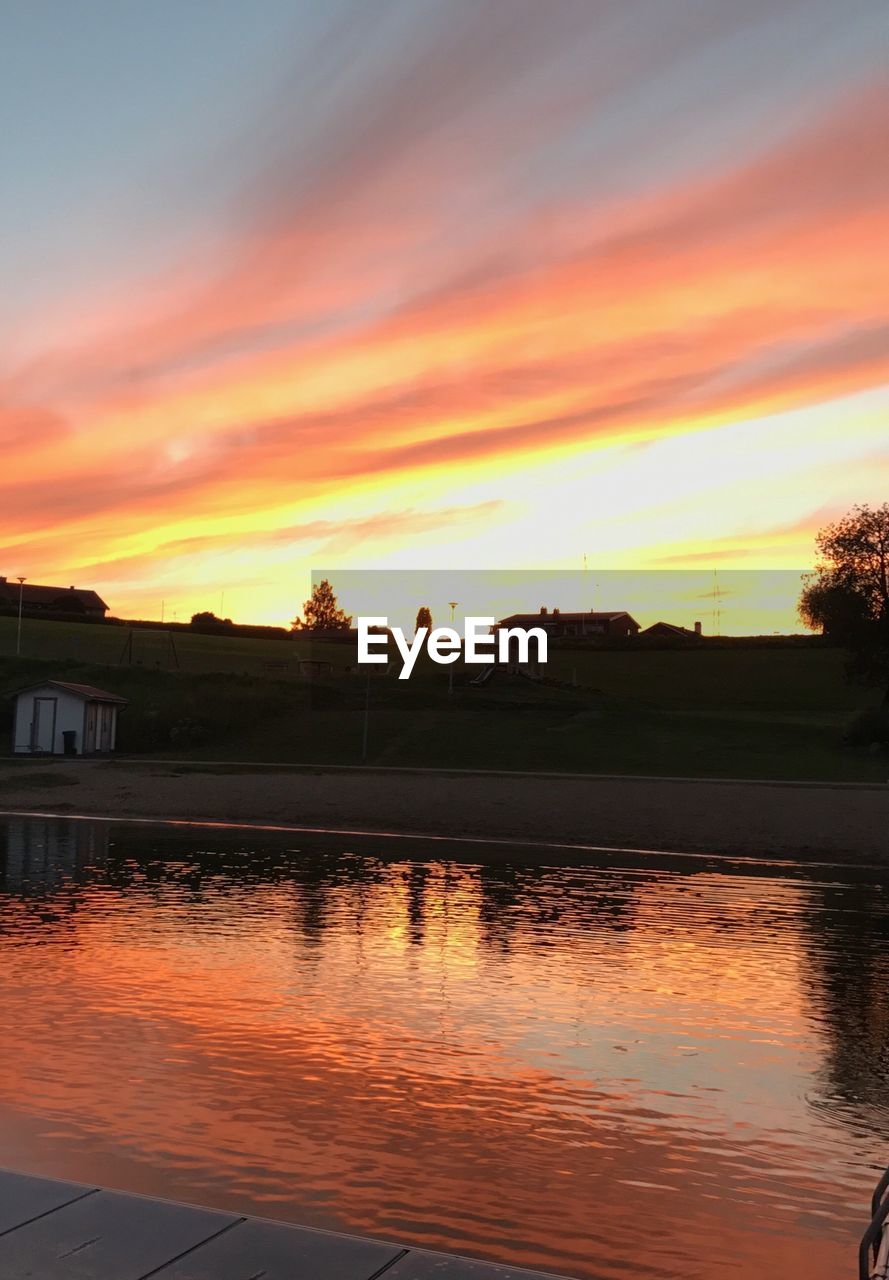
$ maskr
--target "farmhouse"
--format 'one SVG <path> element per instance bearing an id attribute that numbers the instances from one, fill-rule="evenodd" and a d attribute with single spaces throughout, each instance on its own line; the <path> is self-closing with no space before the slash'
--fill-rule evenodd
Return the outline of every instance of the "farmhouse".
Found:
<path id="1" fill-rule="evenodd" d="M 55 680 L 48 680 L 7 695 L 15 700 L 13 754 L 90 754 L 111 752 L 115 749 L 118 713 L 127 706 L 127 700 L 113 693 L 87 685 Z"/>
<path id="2" fill-rule="evenodd" d="M 528 628 L 541 627 L 551 638 L 604 636 L 613 637 L 626 637 L 638 634 L 640 625 L 625 611 L 602 612 L 596 611 L 574 612 L 561 612 L 559 608 L 549 609 L 543 606 L 537 614 L 518 614 L 502 619 L 496 624 L 497 628 L 516 627 Z"/>
<path id="3" fill-rule="evenodd" d="M 16 581 L 11 582 L 4 576 L 0 576 L 0 612 L 14 612 L 18 610 L 20 595 L 23 611 L 30 614 L 75 613 L 91 619 L 104 619 L 109 607 L 95 591 L 71 586 L 66 588 L 40 585 L 28 583 L 20 584 Z"/>
<path id="4" fill-rule="evenodd" d="M 675 624 L 660 621 L 651 625 L 640 632 L 640 636 L 661 639 L 693 639 L 702 637 L 702 625 L 698 620 L 694 625 L 694 630 Z"/>

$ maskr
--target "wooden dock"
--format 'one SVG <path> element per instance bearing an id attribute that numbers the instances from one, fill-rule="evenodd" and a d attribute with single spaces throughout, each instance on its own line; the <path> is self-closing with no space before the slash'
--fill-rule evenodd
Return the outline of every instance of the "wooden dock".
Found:
<path id="1" fill-rule="evenodd" d="M 415 1280 L 558 1280 L 535 1272 L 344 1235 L 67 1182 L 50 1180 L 0 1170 L 0 1277 L 4 1280 L 179 1280 Z"/>

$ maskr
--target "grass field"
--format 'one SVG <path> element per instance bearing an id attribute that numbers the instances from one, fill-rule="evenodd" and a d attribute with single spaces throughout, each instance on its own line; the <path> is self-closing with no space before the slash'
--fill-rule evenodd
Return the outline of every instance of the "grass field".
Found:
<path id="1" fill-rule="evenodd" d="M 132 629 L 132 657 L 127 659 L 128 664 L 151 669 L 171 669 L 178 659 L 180 669 L 186 672 L 222 671 L 253 675 L 262 672 L 266 663 L 293 660 L 297 655 L 293 642 L 285 639 L 255 639 L 209 635 L 182 631 L 170 632 L 152 629 Z M 124 626 L 40 621 L 25 617 L 22 623 L 22 654 L 34 658 L 113 665 L 121 664 L 129 647 L 130 629 Z M 17 620 L 10 617 L 0 617 L 0 658 L 15 655 Z M 297 648 L 307 653 L 307 641 Z"/>
<path id="2" fill-rule="evenodd" d="M 125 628 L 24 620 L 22 658 L 0 657 L 0 693 L 52 675 L 104 685 L 131 699 L 119 731 L 121 751 L 179 758 L 357 764 L 362 758 L 366 701 L 369 764 L 798 779 L 885 781 L 889 772 L 887 756 L 850 748 L 843 743 L 843 728 L 857 712 L 879 700 L 879 693 L 846 683 L 841 652 L 821 647 L 552 651 L 547 672 L 568 685 L 540 684 L 500 672 L 482 689 L 469 686 L 466 679 L 478 669 L 456 668 L 454 694 L 448 697 L 448 669 L 421 662 L 410 681 L 346 670 L 355 659 L 350 647 L 283 639 L 253 639 L 174 633 L 179 669 L 169 669 L 172 657 L 166 633 L 147 631 L 133 635 L 132 662 L 121 665 L 127 638 Z M 312 681 L 300 675 L 298 657 L 329 659 L 334 673 Z M 0 617 L 0 656 L 15 649 L 15 621 Z M 1 723 L 8 749 L 8 707 Z"/>

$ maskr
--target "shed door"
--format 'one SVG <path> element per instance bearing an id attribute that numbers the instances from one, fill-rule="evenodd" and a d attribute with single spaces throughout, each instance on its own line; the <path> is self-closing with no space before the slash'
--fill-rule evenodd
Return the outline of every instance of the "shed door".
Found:
<path id="1" fill-rule="evenodd" d="M 97 713 L 98 707 L 95 702 L 89 702 L 86 707 L 86 711 L 83 748 L 82 749 L 84 753 L 93 753 L 96 749 L 97 725 Z"/>
<path id="2" fill-rule="evenodd" d="M 99 750 L 104 752 L 112 750 L 113 738 L 113 727 L 114 707 L 110 704 L 101 704 L 99 711 Z"/>
<path id="3" fill-rule="evenodd" d="M 54 744 L 54 736 L 56 707 L 57 699 L 49 697 L 36 697 L 33 701 L 33 717 L 31 727 L 31 751 L 42 752 L 52 753 Z"/>

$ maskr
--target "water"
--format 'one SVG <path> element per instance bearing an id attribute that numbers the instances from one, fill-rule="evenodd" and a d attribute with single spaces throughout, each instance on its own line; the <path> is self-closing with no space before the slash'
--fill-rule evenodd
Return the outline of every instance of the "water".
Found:
<path id="1" fill-rule="evenodd" d="M 592 865 L 501 849 L 337 840 L 248 832 L 11 819 L 0 830 L 5 869 L 0 896 L 0 1165 L 534 1266 L 589 1280 L 639 1274 L 673 1280 L 726 1276 L 831 1280 L 850 1274 L 870 1188 L 889 1155 L 886 1039 L 889 1016 L 889 915 L 884 871 L 611 857 Z"/>

